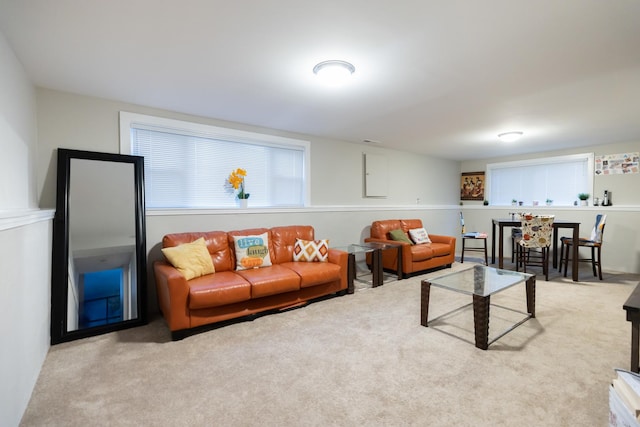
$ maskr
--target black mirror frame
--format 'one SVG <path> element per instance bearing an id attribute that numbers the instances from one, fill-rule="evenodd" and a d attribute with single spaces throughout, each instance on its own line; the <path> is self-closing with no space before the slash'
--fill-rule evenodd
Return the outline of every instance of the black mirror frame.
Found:
<path id="1" fill-rule="evenodd" d="M 59 148 L 57 152 L 57 181 L 56 210 L 54 218 L 53 229 L 52 278 L 51 289 L 51 345 L 143 325 L 147 323 L 147 283 L 144 181 L 144 157 L 127 155 L 65 149 Z M 136 278 L 138 318 L 89 328 L 67 331 L 68 258 L 69 254 L 69 191 L 71 159 L 81 159 L 134 164 L 136 248 Z"/>

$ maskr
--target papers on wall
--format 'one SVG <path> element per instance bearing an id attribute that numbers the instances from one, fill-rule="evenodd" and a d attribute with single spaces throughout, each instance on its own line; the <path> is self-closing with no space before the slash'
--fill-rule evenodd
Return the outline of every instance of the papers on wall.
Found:
<path id="1" fill-rule="evenodd" d="M 640 172 L 640 152 L 633 152 L 631 153 L 614 154 L 599 156 L 595 156 L 595 174 L 598 175 L 627 174 L 636 174 Z"/>

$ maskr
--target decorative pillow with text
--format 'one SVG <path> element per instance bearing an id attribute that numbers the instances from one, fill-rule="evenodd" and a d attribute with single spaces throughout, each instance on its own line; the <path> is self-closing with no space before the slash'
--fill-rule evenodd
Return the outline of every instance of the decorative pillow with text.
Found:
<path id="1" fill-rule="evenodd" d="M 309 240 L 296 239 L 296 243 L 294 247 L 293 260 L 295 261 L 310 262 L 328 262 L 329 244 L 329 240 L 326 239 L 309 241 Z"/>
<path id="2" fill-rule="evenodd" d="M 413 229 L 409 230 L 409 234 L 412 240 L 417 244 L 427 243 L 431 243 L 431 241 L 425 228 L 416 228 L 418 229 Z"/>
<path id="3" fill-rule="evenodd" d="M 236 270 L 243 270 L 271 266 L 272 264 L 269 251 L 269 243 L 268 234 L 266 232 L 260 235 L 242 236 L 233 236 L 235 245 L 236 265 Z"/>

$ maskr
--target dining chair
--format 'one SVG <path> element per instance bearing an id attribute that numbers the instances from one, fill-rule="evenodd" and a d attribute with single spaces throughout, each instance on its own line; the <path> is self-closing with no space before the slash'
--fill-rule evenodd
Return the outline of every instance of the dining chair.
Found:
<path id="1" fill-rule="evenodd" d="M 554 215 L 534 215 L 526 213 L 522 215 L 521 223 L 522 235 L 515 238 L 517 246 L 516 257 L 516 272 L 523 266 L 525 274 L 527 271 L 527 266 L 541 266 L 546 280 L 548 281 L 549 266 L 548 266 L 550 247 L 552 240 Z"/>
<path id="2" fill-rule="evenodd" d="M 604 228 L 606 224 L 606 214 L 597 214 L 594 226 L 591 232 L 590 238 L 579 238 L 578 247 L 586 247 L 591 248 L 591 258 L 579 258 L 578 262 L 591 262 L 592 266 L 593 275 L 598 277 L 600 281 L 604 279 L 602 278 L 601 259 L 601 252 L 603 241 Z M 564 277 L 567 277 L 568 266 L 571 261 L 570 254 L 572 253 L 571 248 L 574 243 L 572 237 L 562 237 L 561 240 L 559 271 L 561 271 L 564 263 Z"/>
<path id="3" fill-rule="evenodd" d="M 465 251 L 478 252 L 484 252 L 485 263 L 488 267 L 488 262 L 487 239 L 488 235 L 486 233 L 476 232 L 466 232 L 464 217 L 462 212 L 460 212 L 461 236 L 462 240 L 461 261 L 459 262 L 463 263 L 464 259 Z M 466 247 L 466 240 L 483 240 L 483 246 Z"/>

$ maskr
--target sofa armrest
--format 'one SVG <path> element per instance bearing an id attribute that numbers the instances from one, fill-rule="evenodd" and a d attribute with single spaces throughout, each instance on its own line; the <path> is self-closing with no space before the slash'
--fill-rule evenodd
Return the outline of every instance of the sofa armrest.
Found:
<path id="1" fill-rule="evenodd" d="M 373 242 L 376 243 L 382 243 L 387 244 L 387 243 L 404 245 L 411 246 L 409 243 L 392 240 L 391 239 L 379 238 L 368 237 L 364 239 L 364 242 L 369 243 Z"/>
<path id="2" fill-rule="evenodd" d="M 340 289 L 347 289 L 348 285 L 348 252 L 341 250 L 329 248 L 328 261 L 331 263 L 339 265 L 341 269 L 341 278 Z"/>
<path id="3" fill-rule="evenodd" d="M 173 331 L 190 328 L 190 318 L 188 312 L 188 306 L 189 286 L 187 281 L 183 275 L 174 267 L 165 261 L 155 261 L 154 266 L 155 280 L 156 284 L 158 303 L 171 331 Z"/>
<path id="4" fill-rule="evenodd" d="M 440 243 L 452 245 L 455 249 L 456 237 L 451 236 L 439 235 L 435 235 L 429 234 L 429 237 L 432 242 L 436 243 Z"/>

